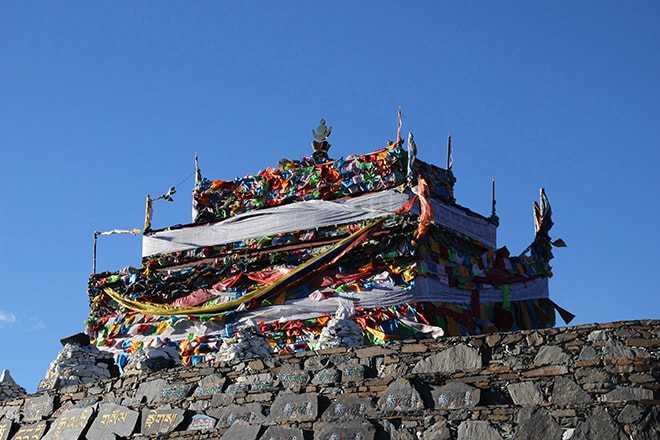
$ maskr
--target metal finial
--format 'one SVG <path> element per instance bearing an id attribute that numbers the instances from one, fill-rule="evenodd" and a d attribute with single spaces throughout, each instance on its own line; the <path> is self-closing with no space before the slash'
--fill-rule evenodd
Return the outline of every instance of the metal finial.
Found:
<path id="1" fill-rule="evenodd" d="M 326 122 L 324 119 L 321 119 L 319 125 L 316 130 L 317 131 L 312 130 L 313 137 L 317 140 L 320 141 L 325 141 L 330 135 L 332 131 L 332 127 L 329 128 L 325 126 Z"/>

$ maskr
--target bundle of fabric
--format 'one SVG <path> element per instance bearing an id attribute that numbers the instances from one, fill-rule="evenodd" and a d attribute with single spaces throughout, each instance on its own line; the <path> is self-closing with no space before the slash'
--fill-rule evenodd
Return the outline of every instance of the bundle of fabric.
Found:
<path id="1" fill-rule="evenodd" d="M 210 258 L 200 259 L 193 256 L 187 263 L 180 254 L 177 266 L 147 265 L 141 269 L 128 268 L 114 273 L 99 274 L 90 280 L 90 302 L 92 306 L 89 328 L 97 345 L 127 355 L 149 344 L 168 344 L 178 348 L 184 365 L 216 359 L 224 341 L 245 325 L 255 323 L 274 351 L 314 350 L 334 319 L 337 311 L 347 303 L 352 304 L 350 318 L 362 331 L 363 343 L 377 343 L 404 338 L 438 337 L 445 331 L 453 335 L 554 325 L 553 303 L 548 299 L 547 279 L 551 274 L 549 265 L 524 257 L 511 257 L 505 247 L 495 251 L 478 242 L 432 222 L 423 238 L 418 236 L 420 224 L 418 215 L 403 213 L 390 215 L 380 219 L 341 225 L 324 231 L 304 230 L 277 237 L 267 237 L 215 247 Z"/>
<path id="2" fill-rule="evenodd" d="M 299 161 L 284 159 L 279 163 L 278 169 L 268 168 L 255 175 L 250 175 L 230 181 L 201 179 L 193 191 L 193 209 L 195 214 L 194 223 L 204 223 L 218 221 L 244 212 L 308 200 L 330 200 L 393 188 L 406 183 L 408 155 L 399 142 L 369 154 L 330 161 L 318 164 L 310 158 Z M 453 173 L 416 160 L 418 171 L 427 175 L 432 185 L 434 196 L 453 203 L 453 185 L 455 181 Z"/>

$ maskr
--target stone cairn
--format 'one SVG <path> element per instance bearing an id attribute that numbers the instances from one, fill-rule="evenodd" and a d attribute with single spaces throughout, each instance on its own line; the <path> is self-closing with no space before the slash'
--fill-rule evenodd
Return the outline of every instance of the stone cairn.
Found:
<path id="1" fill-rule="evenodd" d="M 0 376 L 0 401 L 6 400 L 21 396 L 26 394 L 26 390 L 22 387 L 17 384 L 11 376 L 9 370 L 5 369 Z"/>
<path id="2" fill-rule="evenodd" d="M 225 362 L 237 359 L 259 357 L 267 357 L 271 356 L 275 353 L 264 337 L 260 335 L 256 327 L 248 325 L 238 330 L 235 335 L 229 338 L 225 339 L 216 356 L 216 360 Z"/>
<path id="3" fill-rule="evenodd" d="M 364 338 L 362 330 L 358 324 L 350 318 L 350 310 L 340 305 L 336 313 L 334 318 L 329 321 L 327 326 L 322 329 L 316 348 L 317 350 L 344 347 L 359 347 L 364 345 Z"/>
<path id="4" fill-rule="evenodd" d="M 182 365 L 180 355 L 176 348 L 168 345 L 156 347 L 148 346 L 141 349 L 132 354 L 131 358 L 124 369 L 127 374 L 143 371 L 158 371 L 163 369 L 176 367 Z"/>
<path id="5" fill-rule="evenodd" d="M 90 344 L 89 337 L 82 333 L 60 340 L 64 347 L 59 353 L 56 359 L 52 361 L 44 379 L 39 383 L 38 390 L 56 389 L 81 384 L 91 384 L 117 376 L 118 372 L 112 354 L 100 351 L 96 346 Z"/>

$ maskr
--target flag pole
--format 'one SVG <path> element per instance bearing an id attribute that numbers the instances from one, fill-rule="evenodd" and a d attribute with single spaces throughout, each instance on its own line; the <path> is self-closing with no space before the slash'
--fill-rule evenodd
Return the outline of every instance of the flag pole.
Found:
<path id="1" fill-rule="evenodd" d="M 97 238 L 99 234 L 98 231 L 95 231 L 93 237 L 93 274 L 96 274 L 97 248 Z"/>

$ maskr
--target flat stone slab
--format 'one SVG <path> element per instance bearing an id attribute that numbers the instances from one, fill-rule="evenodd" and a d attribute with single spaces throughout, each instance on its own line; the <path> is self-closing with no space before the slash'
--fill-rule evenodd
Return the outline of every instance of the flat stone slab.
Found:
<path id="1" fill-rule="evenodd" d="M 227 393 L 216 393 L 212 396 L 210 407 L 226 407 L 234 403 L 234 395 Z"/>
<path id="2" fill-rule="evenodd" d="M 12 429 L 14 424 L 12 420 L 7 419 L 3 419 L 5 420 L 0 421 L 0 440 L 8 440 L 9 435 Z"/>
<path id="3" fill-rule="evenodd" d="M 419 411 L 424 409 L 424 404 L 419 393 L 407 379 L 403 378 L 399 378 L 390 384 L 378 402 L 378 408 L 384 411 L 388 412 L 392 411 L 405 412 Z"/>
<path id="4" fill-rule="evenodd" d="M 476 406 L 479 402 L 481 394 L 481 390 L 459 381 L 454 382 L 450 382 L 443 386 L 439 387 L 432 387 L 431 392 L 433 399 L 435 408 L 442 409 L 452 409 L 471 408 Z"/>
<path id="5" fill-rule="evenodd" d="M 272 404 L 270 416 L 277 422 L 289 422 L 294 421 L 298 422 L 305 421 L 314 421 L 318 416 L 319 408 L 318 399 L 318 395 L 314 393 L 297 394 L 289 393 L 280 393 Z"/>
<path id="6" fill-rule="evenodd" d="M 195 397 L 200 397 L 213 396 L 214 394 L 222 392 L 226 381 L 226 378 L 218 374 L 211 374 L 213 375 L 206 376 L 201 380 L 200 380 L 196 389 L 194 390 L 193 395 Z"/>
<path id="7" fill-rule="evenodd" d="M 356 419 L 370 417 L 373 413 L 375 408 L 370 398 L 364 397 L 350 397 L 339 399 L 331 403 L 327 409 L 323 413 L 321 419 L 324 421 L 348 421 Z"/>
<path id="8" fill-rule="evenodd" d="M 133 432 L 137 423 L 139 412 L 113 403 L 105 403 L 100 406 L 99 411 L 92 424 L 87 434 L 87 438 L 98 440 L 115 440 L 117 436 L 122 437 L 129 437 Z"/>
<path id="9" fill-rule="evenodd" d="M 276 388 L 277 384 L 277 379 L 270 373 L 262 373 L 254 375 L 244 376 L 244 381 L 249 385 L 249 389 L 253 391 L 268 391 Z"/>
<path id="10" fill-rule="evenodd" d="M 194 386 L 193 384 L 177 383 L 175 384 L 169 384 L 162 389 L 160 394 L 160 398 L 157 402 L 171 402 L 184 400 L 190 393 Z"/>
<path id="11" fill-rule="evenodd" d="M 256 425 L 249 424 L 241 421 L 238 421 L 229 428 L 221 438 L 223 440 L 257 440 L 259 432 L 261 429 L 261 425 L 258 424 Z"/>
<path id="12" fill-rule="evenodd" d="M 208 410 L 207 414 L 217 418 L 218 422 L 216 426 L 224 428 L 229 427 L 238 421 L 245 422 L 251 424 L 259 424 L 265 422 L 266 418 L 263 414 L 263 409 L 261 405 L 257 403 L 252 403 L 244 405 L 239 405 L 233 404 L 226 407 L 213 410 Z"/>
<path id="13" fill-rule="evenodd" d="M 312 380 L 312 384 L 327 385 L 333 385 L 339 383 L 341 378 L 341 373 L 336 369 L 332 368 L 330 369 L 324 369 L 315 374 Z"/>
<path id="14" fill-rule="evenodd" d="M 490 422 L 486 421 L 462 421 L 458 428 L 458 440 L 471 440 L 475 439 L 484 440 L 502 440 L 502 438 L 498 431 L 494 428 Z"/>
<path id="15" fill-rule="evenodd" d="M 507 385 L 507 390 L 511 397 L 514 404 L 524 406 L 537 405 L 543 402 L 544 399 L 543 394 L 538 384 L 532 381 L 521 382 L 511 383 Z"/>
<path id="16" fill-rule="evenodd" d="M 14 436 L 11 438 L 14 440 L 41 440 L 47 428 L 47 422 L 43 421 L 33 424 L 25 425 L 21 426 Z"/>
<path id="17" fill-rule="evenodd" d="M 178 427 L 184 420 L 184 411 L 177 409 L 162 409 L 152 410 L 144 409 L 142 413 L 142 420 L 141 433 L 144 435 L 153 435 L 168 434 Z"/>
<path id="18" fill-rule="evenodd" d="M 215 418 L 205 415 L 201 414 L 197 414 L 192 417 L 192 420 L 186 429 L 188 431 L 208 431 L 214 429 L 217 422 Z"/>
<path id="19" fill-rule="evenodd" d="M 303 370 L 296 366 L 290 364 L 282 365 L 279 375 L 279 379 L 284 387 L 292 389 L 300 388 L 304 388 L 308 384 L 310 380 L 309 374 L 307 371 Z"/>
<path id="20" fill-rule="evenodd" d="M 653 399 L 653 391 L 649 389 L 639 387 L 619 386 L 602 397 L 603 401 L 612 402 L 628 401 L 651 400 Z"/>
<path id="21" fill-rule="evenodd" d="M 54 397 L 45 394 L 40 396 L 26 399 L 24 409 L 24 421 L 37 421 L 48 417 L 53 413 Z"/>
<path id="22" fill-rule="evenodd" d="M 161 394 L 164 389 L 169 386 L 168 382 L 162 378 L 153 380 L 141 383 L 136 393 L 136 399 L 141 399 L 145 396 L 147 403 L 153 403 L 159 401 L 161 398 Z"/>
<path id="23" fill-rule="evenodd" d="M 269 426 L 268 428 L 260 438 L 260 440 L 304 440 L 304 432 L 300 429 L 277 426 Z"/>
<path id="24" fill-rule="evenodd" d="M 568 378 L 560 376 L 554 379 L 553 391 L 551 399 L 553 403 L 568 403 L 572 404 L 581 403 L 588 403 L 593 400 L 590 395 L 583 390 L 579 385 Z"/>
<path id="25" fill-rule="evenodd" d="M 374 426 L 367 421 L 354 421 L 346 423 L 330 423 L 322 428 L 314 432 L 314 440 L 334 440 L 338 439 L 355 440 L 374 440 L 376 431 Z"/>
<path id="26" fill-rule="evenodd" d="M 79 439 L 82 433 L 87 427 L 94 412 L 94 410 L 90 407 L 85 408 L 76 408 L 70 409 L 65 412 L 53 422 L 48 432 L 43 438 L 45 440 L 61 440 L 59 439 L 75 440 Z"/>
<path id="27" fill-rule="evenodd" d="M 533 363 L 538 366 L 549 365 L 566 365 L 571 362 L 571 358 L 561 347 L 557 346 L 553 346 L 545 345 L 540 348 L 537 354 L 534 359 Z"/>
<path id="28" fill-rule="evenodd" d="M 341 382 L 344 384 L 348 383 L 363 382 L 365 375 L 365 368 L 363 365 L 354 363 L 346 363 L 339 366 L 338 367 L 341 373 Z"/>
<path id="29" fill-rule="evenodd" d="M 418 362 L 413 369 L 411 373 L 420 374 L 449 373 L 460 371 L 468 371 L 482 368 L 482 361 L 481 356 L 477 350 L 465 344 L 461 344 L 448 348 L 439 353 L 428 357 Z"/>

